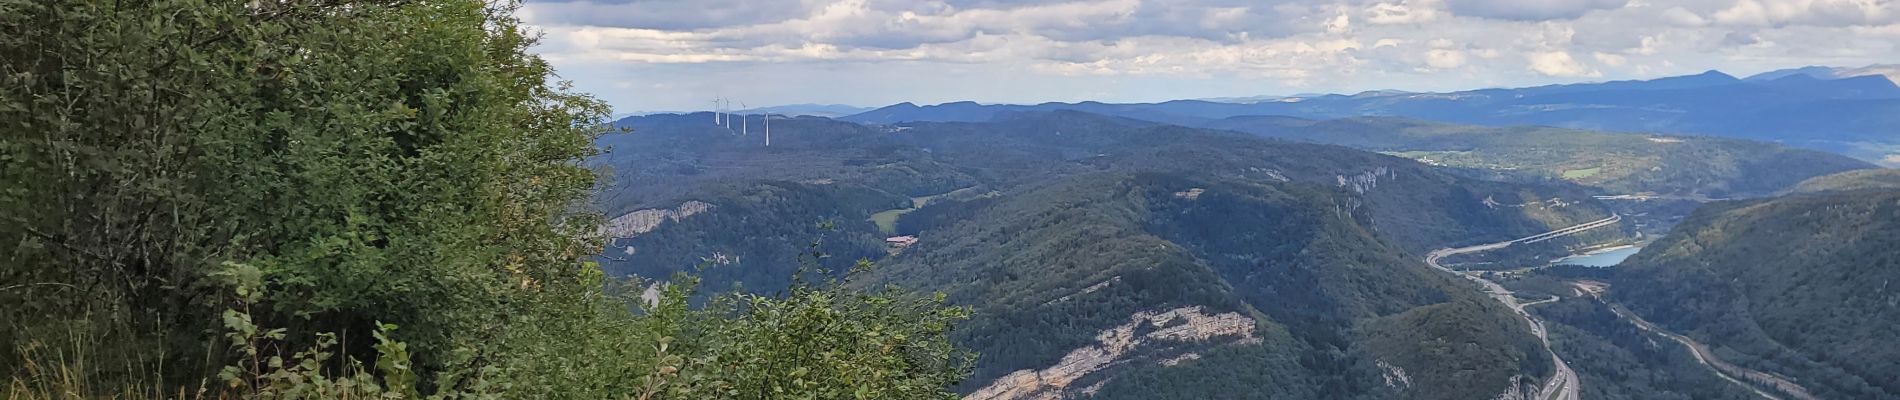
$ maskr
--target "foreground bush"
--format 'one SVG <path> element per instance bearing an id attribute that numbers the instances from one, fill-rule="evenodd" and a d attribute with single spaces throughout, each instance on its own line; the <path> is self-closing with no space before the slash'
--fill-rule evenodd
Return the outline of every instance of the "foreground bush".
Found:
<path id="1" fill-rule="evenodd" d="M 598 218 L 585 208 L 596 174 L 582 167 L 609 112 L 602 103 L 555 83 L 548 64 L 525 51 L 533 40 L 512 16 L 515 4 L 478 1 L 354 1 L 79 0 L 50 2 L 0 1 L 0 265 L 0 372 L 8 373 L 8 397 L 247 398 L 429 397 L 710 398 L 907 398 L 940 396 L 968 362 L 942 336 L 963 311 L 927 298 L 846 292 L 834 284 L 806 285 L 777 297 L 732 295 L 699 310 L 685 307 L 689 285 L 677 284 L 651 307 L 633 307 L 588 259 L 599 251 Z"/>

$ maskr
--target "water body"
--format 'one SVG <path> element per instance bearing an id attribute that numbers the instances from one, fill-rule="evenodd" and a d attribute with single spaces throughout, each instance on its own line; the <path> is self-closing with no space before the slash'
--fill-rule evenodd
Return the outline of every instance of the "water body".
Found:
<path id="1" fill-rule="evenodd" d="M 1555 260 L 1551 263 L 1561 265 L 1577 265 L 1595 267 L 1613 267 L 1641 251 L 1641 247 L 1625 247 L 1608 249 L 1570 256 Z"/>

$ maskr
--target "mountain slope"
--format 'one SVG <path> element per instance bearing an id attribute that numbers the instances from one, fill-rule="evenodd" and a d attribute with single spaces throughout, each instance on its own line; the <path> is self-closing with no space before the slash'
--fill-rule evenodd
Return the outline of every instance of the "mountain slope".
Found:
<path id="1" fill-rule="evenodd" d="M 1732 363 L 1785 376 L 1820 398 L 1900 398 L 1900 378 L 1893 374 L 1900 364 L 1900 306 L 1900 295 L 1892 285 L 1900 276 L 1900 191 L 1876 190 L 1796 195 L 1769 200 L 1715 203 L 1700 209 L 1672 232 L 1620 266 L 1613 295 L 1645 318 L 1713 346 Z"/>
<path id="2" fill-rule="evenodd" d="M 1797 193 L 1839 192 L 1844 191 L 1887 189 L 1900 189 L 1900 170 L 1888 169 L 1865 169 L 1817 177 L 1803 181 L 1790 190 Z"/>
<path id="3" fill-rule="evenodd" d="M 601 201 L 643 230 L 617 240 L 602 260 L 610 271 L 660 278 L 707 261 L 717 264 L 702 272 L 710 289 L 778 290 L 816 236 L 831 259 L 869 257 L 883 265 L 865 287 L 891 283 L 945 292 L 953 302 L 974 307 L 978 317 L 959 329 L 958 341 L 982 353 L 976 376 L 959 389 L 975 399 L 1092 392 L 1102 398 L 1200 398 L 1246 394 L 1266 398 L 1489 398 L 1535 386 L 1551 365 L 1536 340 L 1510 311 L 1476 295 L 1475 288 L 1415 261 L 1425 249 L 1505 240 L 1604 217 L 1609 212 L 1577 188 L 1490 182 L 1453 174 L 1406 159 L 1344 148 L 1074 112 L 1010 113 L 982 123 L 917 123 L 872 127 L 814 118 L 774 121 L 774 145 L 766 149 L 758 137 L 711 127 L 711 115 L 653 116 L 622 121 L 636 131 L 603 139 L 614 151 L 596 161 L 617 171 Z M 882 251 L 877 218 L 892 218 L 896 229 L 919 239 L 913 246 Z M 1547 252 L 1577 243 L 1552 241 Z"/>
<path id="4" fill-rule="evenodd" d="M 1020 114 L 990 123 L 913 123 L 897 135 L 931 152 L 938 160 L 971 167 L 973 176 L 1001 172 L 995 178 L 1031 181 L 1037 177 L 1100 171 L 1165 172 L 1266 182 L 1296 182 L 1337 187 L 1359 193 L 1364 203 L 1341 206 L 1370 208 L 1373 227 L 1406 251 L 1420 251 L 1449 245 L 1505 240 L 1601 217 L 1609 214 L 1583 191 L 1567 187 L 1497 183 L 1458 176 L 1408 160 L 1334 146 L 1266 140 L 1233 133 L 1154 124 L 1074 112 Z M 1023 171 L 1044 171 L 1045 176 Z"/>
<path id="5" fill-rule="evenodd" d="M 634 132 L 603 137 L 600 145 L 611 150 L 592 161 L 609 172 L 607 188 L 597 196 L 599 206 L 620 225 L 639 228 L 615 232 L 603 265 L 612 272 L 661 278 L 719 253 L 725 267 L 706 274 L 766 290 L 776 289 L 796 266 L 797 253 L 819 235 L 818 221 L 831 221 L 823 250 L 851 256 L 874 256 L 881 228 L 865 220 L 875 214 L 894 214 L 901 232 L 914 233 L 931 227 L 930 218 L 953 222 L 977 212 L 970 204 L 996 201 L 937 198 L 933 204 L 911 204 L 950 192 L 1008 194 L 1023 187 L 1096 171 L 1165 172 L 1249 179 L 1264 182 L 1297 181 L 1354 190 L 1361 198 L 1345 206 L 1371 209 L 1374 228 L 1406 251 L 1506 240 L 1607 215 L 1585 192 L 1569 188 L 1504 184 L 1451 175 L 1408 160 L 1330 146 L 1269 141 L 1246 136 L 1072 112 L 1022 114 L 989 124 L 942 123 L 880 129 L 816 118 L 775 121 L 775 145 L 764 148 L 757 132 L 745 137 L 710 124 L 711 114 L 647 116 L 622 121 Z M 705 212 L 679 216 L 675 211 L 693 202 L 706 204 Z M 722 289 L 732 282 L 713 278 L 709 284 Z"/>
<path id="6" fill-rule="evenodd" d="M 1094 386 L 1102 398 L 1314 398 L 1490 398 L 1549 371 L 1535 338 L 1504 309 L 1477 297 L 1474 291 L 1383 244 L 1363 225 L 1365 217 L 1336 211 L 1353 193 L 1294 183 L 1209 182 L 1173 175 L 1100 173 L 1005 198 L 980 217 L 924 235 L 925 242 L 895 258 L 879 272 L 879 281 L 947 291 L 953 301 L 974 306 L 981 317 L 959 334 L 963 341 L 985 355 L 970 386 L 976 394 L 1084 393 Z M 1137 344 L 1122 352 L 1095 353 L 1106 360 L 1076 363 L 1073 358 L 1134 314 L 1187 308 L 1245 316 L 1260 327 L 1228 341 Z M 1481 343 L 1485 346 L 1430 347 L 1430 343 Z M 1387 374 L 1407 376 L 1407 383 L 1386 385 Z M 1192 372 L 1194 380 L 1163 380 Z"/>

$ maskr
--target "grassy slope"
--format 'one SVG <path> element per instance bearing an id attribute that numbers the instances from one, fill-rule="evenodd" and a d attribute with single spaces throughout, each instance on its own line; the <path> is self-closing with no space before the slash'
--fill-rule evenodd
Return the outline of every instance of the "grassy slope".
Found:
<path id="1" fill-rule="evenodd" d="M 1541 127 L 1486 127 L 1436 123 L 1388 118 L 1363 118 L 1327 121 L 1311 121 L 1274 117 L 1241 117 L 1208 123 L 1209 127 L 1234 130 L 1266 136 L 1334 144 L 1387 152 L 1451 167 L 1468 168 L 1501 177 L 1519 180 L 1561 179 L 1615 193 L 1651 192 L 1672 195 L 1718 198 L 1768 196 L 1807 178 L 1849 170 L 1871 168 L 1875 166 L 1843 156 L 1759 142 L 1708 137 L 1686 137 L 1588 131 Z"/>

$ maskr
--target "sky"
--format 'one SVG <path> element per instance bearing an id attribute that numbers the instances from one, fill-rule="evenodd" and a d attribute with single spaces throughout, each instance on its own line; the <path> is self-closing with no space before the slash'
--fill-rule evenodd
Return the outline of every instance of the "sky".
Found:
<path id="1" fill-rule="evenodd" d="M 1716 70 L 1742 75 L 1805 65 L 1852 66 L 1900 62 L 1900 0 L 801 0 L 527 0 L 518 15 L 543 38 L 533 50 L 552 63 L 562 79 L 611 103 L 617 113 L 706 110 L 718 96 L 754 107 L 806 103 L 880 106 L 903 102 L 926 104 L 960 101 L 988 103 L 1123 102 L 1380 90 L 1439 91 L 1662 77 Z"/>

